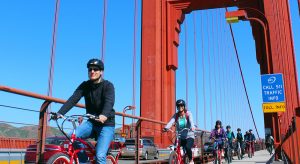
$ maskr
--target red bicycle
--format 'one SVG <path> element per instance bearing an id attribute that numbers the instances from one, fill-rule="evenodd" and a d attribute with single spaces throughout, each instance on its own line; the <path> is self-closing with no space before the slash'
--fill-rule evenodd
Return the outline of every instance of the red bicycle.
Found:
<path id="1" fill-rule="evenodd" d="M 175 142 L 175 146 L 174 150 L 170 153 L 169 160 L 169 164 L 187 164 L 189 163 L 189 159 L 185 152 L 186 151 L 182 151 L 181 153 L 180 137 L 180 133 L 185 130 L 192 130 L 188 128 L 183 128 L 182 130 L 174 132 L 173 130 L 169 129 L 167 130 L 174 133 L 175 133 L 176 137 Z"/>
<path id="2" fill-rule="evenodd" d="M 96 163 L 95 156 L 96 155 L 95 148 L 93 145 L 80 138 L 77 138 L 75 133 L 77 118 L 80 116 L 84 118 L 93 119 L 93 120 L 97 119 L 97 117 L 93 115 L 89 114 L 84 114 L 86 115 L 73 115 L 66 117 L 62 117 L 63 120 L 60 127 L 57 119 L 55 119 L 58 128 L 62 133 L 68 140 L 68 142 L 64 144 L 64 146 L 65 150 L 61 150 L 61 152 L 59 152 L 50 157 L 47 163 L 48 164 L 79 164 L 78 154 L 81 150 L 85 151 L 87 156 L 90 163 L 94 164 Z M 106 158 L 106 163 L 109 164 L 116 164 L 118 163 L 118 159 L 120 155 L 120 151 L 115 157 L 109 153 Z M 70 138 L 65 132 L 64 133 L 63 126 L 66 121 L 71 122 L 73 127 L 73 130 Z M 78 146 L 75 146 L 75 143 L 81 143 L 84 145 L 83 148 L 78 148 Z M 51 112 L 51 116 L 55 116 L 58 114 Z"/>
<path id="3" fill-rule="evenodd" d="M 248 155 L 249 159 L 250 157 L 251 159 L 254 154 L 253 149 L 253 143 L 255 142 L 251 141 L 246 141 L 247 147 Z"/>
<path id="4" fill-rule="evenodd" d="M 219 145 L 218 140 L 217 141 L 214 137 L 212 138 L 214 145 L 214 150 L 215 148 L 214 152 L 215 150 L 214 155 L 214 164 L 221 164 L 222 162 L 222 151 L 224 151 L 224 144 L 223 145 Z M 226 139 L 222 139 L 223 141 L 224 143 L 225 141 Z"/>

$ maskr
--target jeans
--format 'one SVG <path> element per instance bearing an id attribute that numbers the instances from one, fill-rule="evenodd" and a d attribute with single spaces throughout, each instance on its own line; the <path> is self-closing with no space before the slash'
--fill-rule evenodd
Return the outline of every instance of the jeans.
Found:
<path id="1" fill-rule="evenodd" d="M 186 139 L 182 139 L 180 140 L 180 144 L 183 148 L 183 150 L 185 150 L 188 157 L 191 162 L 192 158 L 192 148 L 194 144 L 194 139 L 192 138 L 188 138 Z"/>
<path id="2" fill-rule="evenodd" d="M 98 126 L 94 125 L 89 121 L 87 121 L 83 123 L 78 127 L 76 129 L 76 136 L 79 138 L 86 139 L 90 137 L 94 134 L 96 134 L 97 138 L 96 153 L 96 163 L 99 164 L 106 164 L 106 158 L 107 154 L 110 144 L 114 137 L 114 131 L 115 127 L 113 126 Z M 78 155 L 80 163 L 84 163 L 87 162 L 87 155 L 82 151 L 78 153 Z M 79 144 L 78 146 L 83 148 L 83 144 Z"/>

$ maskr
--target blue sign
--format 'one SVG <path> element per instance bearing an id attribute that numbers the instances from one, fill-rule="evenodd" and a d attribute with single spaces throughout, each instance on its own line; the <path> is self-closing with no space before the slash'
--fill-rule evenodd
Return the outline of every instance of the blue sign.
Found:
<path id="1" fill-rule="evenodd" d="M 266 75 L 261 75 L 262 91 L 263 102 L 265 103 L 276 102 L 283 102 L 285 101 L 284 90 L 283 75 L 281 74 L 264 74 Z"/>

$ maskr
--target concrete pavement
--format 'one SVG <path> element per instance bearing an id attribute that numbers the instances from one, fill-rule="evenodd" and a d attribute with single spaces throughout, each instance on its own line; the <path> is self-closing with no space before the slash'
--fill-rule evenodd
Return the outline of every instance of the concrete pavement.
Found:
<path id="1" fill-rule="evenodd" d="M 242 160 L 238 160 L 237 157 L 234 157 L 234 161 L 233 159 L 232 163 L 240 164 L 238 163 L 243 164 L 284 164 L 284 162 L 280 161 L 282 162 L 277 161 L 275 162 L 271 160 L 272 156 L 269 154 L 267 150 L 262 150 L 260 151 L 256 151 L 254 156 L 252 158 L 248 158 L 248 156 L 249 155 L 245 154 L 243 159 Z M 210 164 L 213 164 L 213 162 L 210 162 Z M 225 163 L 225 160 L 222 161 Z"/>

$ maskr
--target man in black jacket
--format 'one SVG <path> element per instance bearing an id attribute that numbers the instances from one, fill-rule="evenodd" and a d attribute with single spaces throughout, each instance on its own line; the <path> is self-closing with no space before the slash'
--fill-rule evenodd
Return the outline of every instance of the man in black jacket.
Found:
<path id="1" fill-rule="evenodd" d="M 112 83 L 102 78 L 103 73 L 104 69 L 104 65 L 102 61 L 97 59 L 92 59 L 87 62 L 88 74 L 89 80 L 81 83 L 78 87 L 73 94 L 61 108 L 58 112 L 58 118 L 65 114 L 83 97 L 85 98 L 86 113 L 92 114 L 99 117 L 99 119 L 93 120 L 89 120 L 81 124 L 76 130 L 76 136 L 83 139 L 89 138 L 95 134 L 97 135 L 97 143 L 101 143 L 96 145 L 96 160 L 97 164 L 102 164 L 106 163 L 106 156 L 110 143 L 113 139 L 114 135 L 115 123 L 115 112 L 113 108 L 114 103 L 115 99 L 115 94 L 114 87 Z M 82 151 L 79 157 L 80 162 L 87 162 L 85 156 Z"/>

